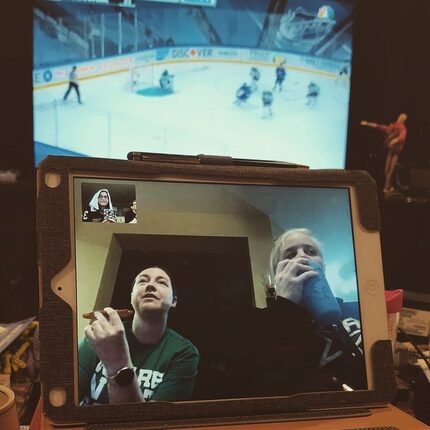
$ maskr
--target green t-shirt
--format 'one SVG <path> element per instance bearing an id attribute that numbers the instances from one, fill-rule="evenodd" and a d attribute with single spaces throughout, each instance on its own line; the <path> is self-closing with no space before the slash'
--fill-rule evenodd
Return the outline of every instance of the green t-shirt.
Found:
<path id="1" fill-rule="evenodd" d="M 131 324 L 125 324 L 126 334 L 133 366 L 144 398 L 154 400 L 176 401 L 189 399 L 192 395 L 196 375 L 198 370 L 199 356 L 198 350 L 190 341 L 168 327 L 161 340 L 156 345 L 144 345 L 137 340 L 131 330 Z M 79 402 L 84 405 L 109 403 L 106 370 L 86 338 L 79 341 Z"/>

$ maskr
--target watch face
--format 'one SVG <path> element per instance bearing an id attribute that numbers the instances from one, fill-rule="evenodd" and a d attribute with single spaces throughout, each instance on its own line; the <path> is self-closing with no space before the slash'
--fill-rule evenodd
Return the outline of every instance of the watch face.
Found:
<path id="1" fill-rule="evenodd" d="M 113 378 L 118 385 L 124 386 L 129 384 L 132 382 L 134 375 L 134 370 L 131 368 L 124 368 L 119 371 L 117 375 Z"/>

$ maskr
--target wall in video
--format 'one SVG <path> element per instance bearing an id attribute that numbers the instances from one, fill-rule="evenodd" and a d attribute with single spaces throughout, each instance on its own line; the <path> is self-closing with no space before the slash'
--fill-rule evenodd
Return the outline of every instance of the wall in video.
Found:
<path id="1" fill-rule="evenodd" d="M 144 181 L 138 182 L 78 178 L 74 181 L 77 294 L 77 329 L 79 344 L 79 404 L 84 405 L 150 400 L 178 401 L 291 395 L 295 393 L 366 388 L 353 239 L 348 189 L 307 188 Z M 113 202 L 129 192 L 135 192 L 138 223 L 82 223 L 82 213 L 94 192 L 99 199 L 99 189 L 108 190 Z"/>
<path id="2" fill-rule="evenodd" d="M 63 1 L 37 0 L 34 7 L 34 60 L 33 83 L 35 155 L 37 163 L 48 154 L 89 156 L 124 159 L 129 151 L 140 151 L 177 154 L 204 154 L 294 162 L 316 168 L 343 168 L 345 164 L 349 102 L 352 46 L 352 1 L 291 0 L 274 4 L 268 0 L 219 0 L 215 8 L 139 0 L 133 8 Z"/>

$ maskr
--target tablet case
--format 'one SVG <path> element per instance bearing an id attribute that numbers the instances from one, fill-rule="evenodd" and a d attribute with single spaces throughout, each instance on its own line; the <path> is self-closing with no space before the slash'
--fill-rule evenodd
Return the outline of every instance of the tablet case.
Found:
<path id="1" fill-rule="evenodd" d="M 74 349 L 73 338 L 73 310 L 51 290 L 51 280 L 64 268 L 71 258 L 68 175 L 72 172 L 77 172 L 81 175 L 117 175 L 125 177 L 154 176 L 194 177 L 207 180 L 221 178 L 226 181 L 245 180 L 269 180 L 294 186 L 319 183 L 338 185 L 352 185 L 356 187 L 360 221 L 364 227 L 370 230 L 379 230 L 380 222 L 375 182 L 366 172 L 337 170 L 312 170 L 280 167 L 240 166 L 228 164 L 188 164 L 165 162 L 129 161 L 72 157 L 55 157 L 49 156 L 41 164 L 38 171 L 37 223 L 41 307 L 40 311 L 41 333 L 41 376 L 45 414 L 54 422 L 62 423 L 103 423 L 144 422 L 146 427 L 169 427 L 267 421 L 343 415 L 360 415 L 368 413 L 363 407 L 385 405 L 393 399 L 396 389 L 392 359 L 391 341 L 387 340 L 378 341 L 372 347 L 372 357 L 375 389 L 370 391 L 306 393 L 283 398 L 262 398 L 180 403 L 156 402 L 142 404 L 102 405 L 95 407 L 76 407 L 73 398 Z M 53 406 L 50 401 L 50 391 L 59 387 L 65 391 L 66 399 L 63 406 Z M 45 184 L 45 174 L 59 175 L 60 183 L 55 189 Z M 52 365 L 61 362 L 61 367 Z M 90 428 L 98 428 L 96 424 Z"/>

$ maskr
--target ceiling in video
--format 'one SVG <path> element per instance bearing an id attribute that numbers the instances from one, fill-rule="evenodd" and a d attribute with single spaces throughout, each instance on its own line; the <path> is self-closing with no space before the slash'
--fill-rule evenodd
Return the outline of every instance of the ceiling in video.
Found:
<path id="1" fill-rule="evenodd" d="M 140 151 L 176 154 L 203 154 L 285 161 L 307 165 L 313 168 L 343 168 L 345 163 L 350 87 L 350 70 L 352 50 L 352 1 L 294 0 L 273 3 L 268 0 L 218 0 L 215 5 L 205 7 L 166 2 L 142 1 L 109 5 L 63 1 L 35 0 L 33 9 L 34 53 L 33 85 L 34 89 L 34 133 L 36 164 L 47 155 L 77 155 L 124 159 L 129 151 Z"/>

